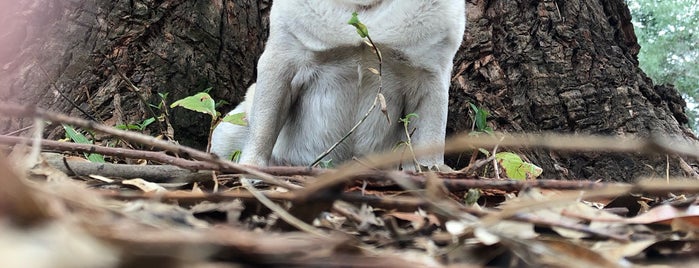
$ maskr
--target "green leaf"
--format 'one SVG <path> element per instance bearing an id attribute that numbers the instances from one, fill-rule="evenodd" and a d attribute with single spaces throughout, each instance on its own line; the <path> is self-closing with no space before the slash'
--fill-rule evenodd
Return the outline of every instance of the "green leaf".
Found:
<path id="1" fill-rule="evenodd" d="M 128 129 L 128 125 L 124 124 L 119 124 L 114 127 L 120 130 L 126 130 Z"/>
<path id="2" fill-rule="evenodd" d="M 334 162 L 333 164 L 332 159 L 328 160 L 322 161 L 319 162 L 319 167 L 322 168 L 327 169 L 334 168 Z"/>
<path id="3" fill-rule="evenodd" d="M 490 156 L 490 151 L 487 150 L 483 148 L 478 148 L 478 151 L 485 155 L 486 156 L 490 157 L 488 156 Z"/>
<path id="4" fill-rule="evenodd" d="M 472 188 L 468 190 L 468 191 L 465 195 L 464 200 L 465 204 L 470 205 L 468 206 L 476 204 L 478 200 L 481 196 L 481 190 L 476 188 Z"/>
<path id="5" fill-rule="evenodd" d="M 149 125 L 156 121 L 156 119 L 152 117 L 147 119 L 146 119 L 142 122 L 139 125 L 138 123 L 139 130 L 143 130 Z"/>
<path id="6" fill-rule="evenodd" d="M 244 112 L 241 113 L 231 114 L 225 116 L 222 120 L 224 122 L 232 123 L 233 124 L 243 126 L 248 126 L 247 118 L 247 114 Z"/>
<path id="7" fill-rule="evenodd" d="M 179 100 L 171 104 L 171 108 L 175 107 L 180 106 L 186 109 L 211 115 L 214 119 L 217 114 L 215 108 L 215 102 L 208 93 L 201 92 L 191 96 L 187 97 Z"/>
<path id="8" fill-rule="evenodd" d="M 231 156 L 231 159 L 230 160 L 234 162 L 239 162 L 240 158 L 242 154 L 243 153 L 239 150 L 235 150 Z"/>
<path id="9" fill-rule="evenodd" d="M 85 136 L 77 131 L 72 127 L 63 123 L 63 127 L 67 135 L 73 142 L 81 144 L 88 144 L 92 145 L 94 143 Z M 84 154 L 89 161 L 97 163 L 105 163 L 104 157 L 99 154 L 93 154 L 95 153 L 89 154 L 86 153 Z"/>
<path id="10" fill-rule="evenodd" d="M 169 92 L 163 93 L 159 93 L 161 92 L 157 93 L 161 99 L 158 103 L 157 105 L 149 104 L 149 106 L 150 106 L 159 110 L 160 110 L 167 99 L 167 97 L 169 94 Z"/>
<path id="11" fill-rule="evenodd" d="M 398 119 L 402 122 L 407 125 L 408 124 L 412 121 L 409 121 L 413 118 L 419 118 L 419 116 L 415 113 L 411 113 L 404 116 L 405 117 Z"/>
<path id="12" fill-rule="evenodd" d="M 475 119 L 476 127 L 478 131 L 484 132 L 488 133 L 493 131 L 492 130 L 487 124 L 487 117 L 490 115 L 488 111 L 484 109 L 480 108 L 475 105 L 471 103 L 468 103 L 471 107 L 475 114 Z"/>
<path id="13" fill-rule="evenodd" d="M 91 162 L 98 163 L 104 163 L 106 162 L 103 156 L 100 154 L 99 154 L 92 153 L 87 155 L 87 159 Z"/>
<path id="14" fill-rule="evenodd" d="M 85 144 L 92 144 L 92 142 L 85 136 L 78 132 L 72 127 L 64 124 L 62 125 L 68 137 L 69 138 L 76 143 Z"/>
<path id="15" fill-rule="evenodd" d="M 400 140 L 402 141 L 398 141 L 392 148 L 392 151 L 396 151 L 400 149 L 404 146 L 407 146 L 407 143 L 408 142 Z"/>
<path id="16" fill-rule="evenodd" d="M 360 21 L 356 12 L 353 12 L 351 18 L 348 22 L 348 23 L 356 28 L 357 32 L 360 36 L 360 37 L 365 38 L 369 36 L 368 30 L 366 26 L 362 23 Z"/>
<path id="17" fill-rule="evenodd" d="M 156 121 L 156 119 L 152 117 L 147 119 L 146 119 L 140 123 L 136 124 L 120 124 L 115 126 L 115 128 L 122 130 L 134 130 L 141 131 L 143 130 L 149 125 Z"/>
<path id="18" fill-rule="evenodd" d="M 508 178 L 516 180 L 524 180 L 528 178 L 526 177 L 534 178 L 538 177 L 544 171 L 539 167 L 530 163 L 524 162 L 519 155 L 509 152 L 496 153 L 495 157 L 500 165 L 504 169 Z"/>
<path id="19" fill-rule="evenodd" d="M 216 102 L 216 108 L 218 108 L 224 105 L 230 104 L 231 103 L 225 100 L 220 100 Z"/>

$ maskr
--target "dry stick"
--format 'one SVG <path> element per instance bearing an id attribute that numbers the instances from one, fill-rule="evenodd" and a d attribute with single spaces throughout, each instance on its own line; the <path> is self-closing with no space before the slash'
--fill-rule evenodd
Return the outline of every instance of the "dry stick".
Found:
<path id="1" fill-rule="evenodd" d="M 207 153 L 188 147 L 164 141 L 138 133 L 121 130 L 91 121 L 70 117 L 66 115 L 54 112 L 49 112 L 39 109 L 7 103 L 0 103 L 0 113 L 13 116 L 33 117 L 37 116 L 53 122 L 59 122 L 94 130 L 119 137 L 132 142 L 152 146 L 156 148 L 172 152 L 178 155 L 185 155 L 197 160 L 201 160 L 215 164 L 220 168 L 246 173 L 256 177 L 267 183 L 274 184 L 284 183 L 274 177 L 268 174 L 259 171 L 251 167 L 238 164 L 229 161 L 223 160 L 212 154 Z"/>
<path id="2" fill-rule="evenodd" d="M 431 211 L 438 215 L 441 215 L 453 219 L 459 219 L 468 222 L 473 222 L 477 220 L 472 214 L 463 214 L 460 210 L 463 206 L 453 200 L 446 198 L 443 196 L 435 196 L 426 191 L 420 191 L 409 179 L 405 174 L 406 173 L 393 172 L 392 180 L 404 189 L 409 191 L 414 195 L 426 201 Z M 434 176 L 434 174 L 429 174 L 426 176 Z"/>
<path id="3" fill-rule="evenodd" d="M 35 117 L 34 120 L 35 129 L 34 130 L 34 136 L 32 139 L 32 149 L 30 154 L 28 157 L 32 167 L 35 163 L 39 163 L 40 159 L 40 155 L 41 149 L 40 145 L 42 137 L 44 130 L 44 123 L 39 117 Z"/>
<path id="4" fill-rule="evenodd" d="M 414 149 L 412 145 L 411 133 L 408 130 L 408 122 L 409 118 L 406 116 L 404 124 L 404 128 L 407 139 L 406 144 L 412 156 L 412 160 L 416 167 L 417 172 L 421 173 L 422 172 L 422 168 L 421 168 L 419 163 L 418 163 L 416 155 Z"/>
<path id="5" fill-rule="evenodd" d="M 231 201 L 237 199 L 254 200 L 255 198 L 251 193 L 239 191 L 212 193 L 184 192 L 169 192 L 161 194 L 151 193 L 125 193 L 103 190 L 97 190 L 103 197 L 125 200 L 156 199 L 167 201 L 176 201 L 181 204 L 186 203 L 190 204 L 197 203 L 204 201 L 216 202 Z M 366 203 L 374 207 L 399 209 L 403 211 L 413 211 L 418 207 L 424 207 L 429 205 L 426 201 L 419 198 L 398 196 L 394 197 L 366 196 L 354 193 L 342 193 L 338 199 L 352 203 Z M 657 194 L 661 194 L 669 192 L 676 192 L 699 193 L 699 185 L 696 181 L 688 182 L 671 182 L 669 185 L 664 182 L 654 181 L 643 181 L 634 186 L 631 192 L 645 192 Z M 265 194 L 269 199 L 279 201 L 293 201 L 297 199 L 295 195 L 291 192 L 270 192 Z M 606 189 L 612 189 L 618 186 L 623 187 L 632 186 L 627 184 L 598 184 L 603 188 L 588 188 L 589 190 Z M 476 213 L 467 207 L 463 207 L 459 209 L 475 215 L 480 215 L 483 213 Z M 479 181 L 483 184 L 473 186 L 477 188 L 483 188 L 485 181 Z M 611 192 L 605 197 L 611 197 L 615 196 L 616 192 Z M 584 184 L 595 184 L 590 182 Z M 479 182 L 474 179 L 474 183 Z M 579 198 L 579 194 L 574 197 Z"/>
<path id="6" fill-rule="evenodd" d="M 654 144 L 663 144 L 659 142 L 643 141 L 645 142 L 635 141 L 629 145 L 624 145 L 623 139 L 613 138 L 591 137 L 579 137 L 555 135 L 545 135 L 534 139 L 531 135 L 521 139 L 515 136 L 508 136 L 501 141 L 495 138 L 469 140 L 460 140 L 466 144 L 482 143 L 478 146 L 493 146 L 506 143 L 510 146 L 514 143 L 527 145 L 527 147 L 537 147 L 532 140 L 544 140 L 550 143 L 538 144 L 549 146 L 553 149 L 579 150 L 582 148 L 570 148 L 575 144 L 584 144 L 588 150 L 599 150 L 603 148 L 619 152 L 639 152 L 654 153 L 658 147 L 668 147 Z M 443 173 L 442 178 L 448 178 L 443 181 L 449 190 L 458 191 L 470 188 L 486 188 L 510 191 L 520 189 L 524 187 L 533 187 L 555 189 L 593 189 L 597 187 L 602 187 L 606 184 L 583 181 L 537 180 L 524 182 L 508 180 L 473 180 L 471 175 L 457 173 Z M 334 176 L 338 171 L 319 169 L 309 170 L 303 167 L 259 167 L 260 171 L 278 176 L 290 176 L 294 175 L 317 176 Z M 375 181 L 380 181 L 389 179 L 385 171 L 371 170 L 372 166 L 368 166 L 369 160 L 359 167 L 367 167 L 362 171 L 353 173 L 351 178 Z M 215 169 L 220 167 L 204 162 L 191 161 L 191 165 L 179 165 L 184 168 Z M 150 153 L 142 156 L 136 155 L 141 158 L 168 163 L 166 159 L 170 158 L 179 159 L 159 153 L 153 153 L 154 158 L 149 158 Z M 68 146 L 67 150 L 74 147 L 94 148 L 101 148 L 100 146 L 68 145 L 73 143 L 63 143 L 53 142 L 61 145 Z M 424 181 L 424 177 L 420 175 L 412 175 L 412 180 Z M 686 145 L 682 145 L 678 148 L 684 148 L 691 153 L 693 147 Z M 98 149 L 86 152 L 108 153 Z M 222 168 L 222 170 L 236 172 L 236 169 Z M 389 159 L 390 157 L 379 156 L 378 159 Z M 449 151 L 453 151 L 454 146 L 449 145 Z M 118 150 L 128 152 L 125 148 Z M 163 155 L 168 157 L 160 159 Z M 178 164 L 178 161 L 171 164 Z M 673 150 L 669 147 L 668 151 Z M 515 141 L 512 139 L 520 139 Z"/>
<path id="7" fill-rule="evenodd" d="M 604 150 L 618 152 L 638 152 L 653 153 L 660 148 L 665 151 L 681 154 L 699 154 L 695 146 L 681 145 L 672 148 L 668 147 L 669 141 L 652 141 L 626 140 L 617 138 L 565 136 L 559 135 L 521 135 L 517 136 L 507 135 L 502 141 L 488 137 L 475 138 L 471 137 L 457 137 L 448 143 L 447 152 L 453 152 L 457 149 L 461 148 L 494 146 L 498 144 L 502 146 L 544 147 L 552 149 L 573 150 Z M 240 165 L 216 165 L 216 163 L 192 161 L 170 156 L 160 152 L 141 151 L 111 148 L 94 145 L 86 145 L 49 141 L 42 141 L 42 145 L 59 150 L 99 153 L 107 155 L 122 155 L 126 157 L 141 158 L 176 165 L 186 169 L 213 170 L 221 170 L 231 172 L 245 172 L 240 169 Z M 594 189 L 598 187 L 603 187 L 607 184 L 582 181 L 539 180 L 525 182 L 506 180 L 499 181 L 487 180 L 474 180 L 470 175 L 445 173 L 440 176 L 450 178 L 443 181 L 449 190 L 458 191 L 470 188 L 489 188 L 510 191 L 527 187 L 534 187 L 556 189 Z M 318 169 L 308 169 L 304 167 L 260 167 L 258 171 L 279 176 L 303 175 L 308 176 L 332 177 L 342 175 L 343 170 L 334 171 Z M 353 173 L 351 178 L 368 179 L 379 181 L 388 179 L 384 171 L 376 170 L 370 170 L 373 166 L 366 166 L 370 162 L 365 160 L 363 165 L 358 165 L 362 170 Z M 7 137 L 0 136 L 0 143 L 6 143 L 17 144 L 28 138 Z M 386 162 L 392 155 L 373 157 Z M 0 105 L 0 112 L 8 112 L 8 105 Z M 413 180 L 425 180 L 421 176 L 413 175 Z M 169 146 L 180 147 L 173 144 L 165 143 Z M 12 114 L 19 114 L 15 110 Z"/>
<path id="8" fill-rule="evenodd" d="M 33 128 L 34 127 L 33 123 L 32 125 L 27 126 L 10 132 L 2 134 L 3 135 L 16 135 L 20 133 Z"/>
<path id="9" fill-rule="evenodd" d="M 322 159 L 328 155 L 338 146 L 347 139 L 350 135 L 354 133 L 359 126 L 364 122 L 373 111 L 376 107 L 377 102 L 375 98 L 375 100 L 373 104 L 364 116 L 364 117 L 357 122 L 343 137 L 316 158 L 316 160 L 307 167 L 312 168 L 316 166 Z"/>
<path id="10" fill-rule="evenodd" d="M 494 160 L 496 156 L 492 155 L 488 157 L 488 158 L 476 161 L 470 161 L 471 164 L 470 164 L 466 167 L 462 169 L 457 171 L 459 173 L 467 173 L 467 172 L 475 170 L 481 167 Z M 475 154 L 479 151 L 474 151 Z"/>
<path id="11" fill-rule="evenodd" d="M 473 188 L 494 189 L 508 191 L 534 187 L 539 188 L 567 190 L 584 189 L 593 189 L 605 187 L 604 183 L 585 181 L 543 180 L 526 181 L 473 179 L 473 176 L 462 173 L 445 173 L 441 174 L 443 184 L 451 191 L 461 191 Z M 238 170 L 223 168 L 213 163 L 202 161 L 194 161 L 171 156 L 161 152 L 146 151 L 120 148 L 114 148 L 95 145 L 60 142 L 48 140 L 41 140 L 42 147 L 52 150 L 77 152 L 82 153 L 94 153 L 106 155 L 148 160 L 167 164 L 190 170 L 218 170 L 238 172 Z M 318 176 L 325 173 L 332 173 L 332 170 L 318 169 L 309 170 L 305 167 L 259 167 L 258 170 L 264 173 L 279 176 L 292 176 L 296 175 L 309 176 Z M 354 174 L 354 179 L 365 181 L 386 181 L 391 179 L 385 170 L 367 170 L 366 172 Z M 0 143 L 14 145 L 31 141 L 31 139 L 22 137 L 4 136 L 0 135 Z M 423 184 L 426 178 L 421 174 L 410 175 L 410 179 L 418 183 Z M 104 165 L 95 163 L 93 169 L 95 174 L 105 175 L 98 172 Z M 300 188 L 286 183 L 278 186 L 288 188 Z M 133 165 L 114 165 L 116 169 L 120 167 L 128 169 Z M 80 165 L 88 165 L 93 163 L 86 162 Z M 107 176 L 115 175 L 111 173 Z"/>
<path id="12" fill-rule="evenodd" d="M 496 157 L 499 144 L 495 146 L 494 146 L 492 154 L 493 156 L 493 165 L 496 177 L 496 179 L 500 179 L 500 173 L 498 165 L 497 157 Z"/>
<path id="13" fill-rule="evenodd" d="M 22 116 L 40 117 L 52 121 L 66 123 L 114 135 L 136 143 L 147 144 L 160 149 L 166 150 L 180 154 L 184 154 L 196 159 L 214 163 L 222 167 L 235 168 L 243 172 L 245 172 L 271 184 L 285 183 L 270 175 L 259 171 L 253 168 L 236 164 L 232 162 L 219 159 L 217 156 L 188 147 L 170 143 L 137 133 L 119 130 L 108 126 L 85 120 L 66 116 L 59 113 L 50 113 L 42 110 L 19 106 L 11 104 L 0 104 L 0 113 Z M 296 227 L 299 220 L 294 217 L 278 206 L 274 204 L 255 188 L 248 184 L 245 188 L 257 197 L 263 197 L 258 200 L 270 209 L 278 214 L 282 220 Z M 300 230 L 308 231 L 314 234 L 319 234 L 312 229 L 302 227 Z M 249 182 L 245 178 L 242 183 Z"/>
<path id="14" fill-rule="evenodd" d="M 497 145 L 501 147 L 524 147 L 553 149 L 565 151 L 598 151 L 655 154 L 660 152 L 690 156 L 699 159 L 699 147 L 693 144 L 674 139 L 669 139 L 662 137 L 656 137 L 652 139 L 624 138 L 596 136 L 586 136 L 551 134 L 538 135 L 528 134 L 514 135 L 499 133 L 493 136 L 479 137 L 474 137 L 465 133 L 449 139 L 445 146 L 445 153 L 454 153 L 481 147 L 493 147 Z M 390 152 L 384 154 L 367 156 L 365 163 L 371 163 L 371 166 L 361 165 L 351 162 L 341 166 L 334 173 L 320 175 L 318 180 L 314 183 L 309 185 L 299 193 L 299 199 L 306 199 L 325 189 L 344 182 L 352 178 L 358 173 L 365 172 L 370 169 L 384 167 L 408 160 L 408 156 L 404 156 L 399 152 Z M 440 148 L 434 146 L 416 147 L 416 155 L 424 155 L 438 153 Z M 501 136 L 500 140 L 495 136 Z"/>
<path id="15" fill-rule="evenodd" d="M 82 144 L 70 142 L 63 142 L 41 139 L 41 146 L 46 149 L 60 151 L 68 151 L 82 153 L 91 153 L 137 159 L 144 159 L 160 163 L 172 165 L 187 169 L 198 170 L 202 169 L 206 170 L 218 168 L 217 166 L 211 163 L 199 161 L 193 161 L 168 155 L 162 152 L 138 150 L 122 148 L 107 147 L 93 144 Z M 13 145 L 28 142 L 30 138 L 12 136 L 0 135 L 0 144 L 9 144 Z"/>
<path id="16" fill-rule="evenodd" d="M 202 176 L 211 176 L 204 173 L 197 173 L 196 170 L 216 170 L 220 167 L 210 162 L 188 160 L 168 155 L 163 152 L 159 152 L 107 147 L 89 144 L 81 144 L 69 142 L 60 142 L 42 139 L 40 145 L 36 147 L 56 151 L 66 151 L 82 153 L 94 153 L 104 155 L 147 160 L 163 163 L 168 165 L 149 166 L 120 164 L 69 161 L 68 163 L 48 157 L 45 159 L 49 164 L 68 174 L 81 175 L 95 174 L 110 177 L 139 178 L 159 182 L 168 180 L 182 182 L 203 182 Z M 29 143 L 29 138 L 0 135 L 0 144 L 8 144 L 12 145 Z M 289 187 L 288 183 L 276 186 Z"/>
<path id="17" fill-rule="evenodd" d="M 244 188 L 248 190 L 253 196 L 265 206 L 276 213 L 281 218 L 290 225 L 302 231 L 321 237 L 326 238 L 330 237 L 318 229 L 302 221 L 291 214 L 286 210 L 272 201 L 266 196 L 264 195 L 251 184 L 249 179 L 243 178 L 242 177 L 241 182 Z"/>
<path id="18" fill-rule="evenodd" d="M 482 137 L 473 137 L 463 134 L 450 139 L 446 147 L 447 153 L 451 153 L 478 147 L 490 147 L 500 144 L 501 147 L 518 147 L 541 148 L 565 151 L 585 151 L 635 153 L 653 154 L 664 153 L 684 155 L 699 158 L 699 148 L 696 143 L 690 143 L 677 139 L 671 139 L 658 136 L 648 139 L 644 139 L 633 136 L 624 138 L 609 136 L 599 136 L 593 135 L 585 136 L 575 135 L 545 134 L 509 134 L 499 133 L 498 135 L 504 138 L 500 141 L 495 137 L 488 136 Z"/>
<path id="19" fill-rule="evenodd" d="M 163 152 L 148 151 L 108 147 L 98 145 L 86 144 L 81 144 L 69 142 L 60 142 L 42 139 L 41 142 L 42 147 L 50 150 L 63 151 L 68 151 L 82 153 L 95 153 L 104 155 L 147 160 L 174 166 L 190 170 L 214 170 L 230 172 L 241 172 L 238 168 L 223 167 L 207 161 L 194 161 L 168 155 Z M 262 167 L 255 169 L 264 173 L 277 176 L 286 174 L 290 176 L 299 175 L 313 176 L 326 171 L 324 170 L 309 170 L 305 167 Z M 14 145 L 24 143 L 28 143 L 32 139 L 20 137 L 0 135 L 0 144 L 7 144 Z M 271 184 L 290 189 L 301 188 L 299 186 L 285 182 L 287 181 L 276 180 L 276 182 L 267 182 Z M 94 170 L 93 174 L 105 175 L 100 172 L 105 164 L 94 163 L 94 168 L 84 168 Z M 125 169 L 132 169 L 130 165 L 124 165 L 112 164 L 116 170 L 119 166 Z M 81 165 L 91 164 L 87 162 Z M 110 174 L 106 176 L 112 176 L 116 174 Z M 153 172 L 147 172 L 149 175 Z"/>
<path id="20" fill-rule="evenodd" d="M 670 155 L 666 154 L 666 181 L 669 182 L 670 180 L 670 169 L 669 156 Z"/>

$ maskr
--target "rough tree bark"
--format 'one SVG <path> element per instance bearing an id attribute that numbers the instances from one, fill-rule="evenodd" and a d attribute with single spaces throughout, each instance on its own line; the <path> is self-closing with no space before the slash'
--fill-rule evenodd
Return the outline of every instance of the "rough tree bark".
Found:
<path id="1" fill-rule="evenodd" d="M 7 26 L 0 30 L 0 83 L 5 87 L 0 92 L 0 100 L 10 100 L 83 117 L 90 116 L 111 124 L 138 122 L 151 116 L 139 95 L 150 103 L 158 103 L 158 93 L 168 93 L 168 103 L 211 86 L 214 99 L 224 99 L 234 104 L 241 100 L 246 87 L 254 81 L 256 61 L 263 48 L 268 28 L 267 16 L 271 0 L 225 0 L 203 1 L 166 0 L 95 1 L 77 0 L 21 0 L 0 5 L 0 22 Z M 684 102 L 672 87 L 656 86 L 638 67 L 637 56 L 638 48 L 628 9 L 622 0 L 564 1 L 540 0 L 466 0 L 468 7 L 468 27 L 463 46 L 455 61 L 455 74 L 451 91 L 449 133 L 471 130 L 471 121 L 467 105 L 469 101 L 491 111 L 490 124 L 497 130 L 513 132 L 532 132 L 545 131 L 608 134 L 669 135 L 695 142 L 695 138 L 684 125 L 688 118 L 683 114 Z M 592 153 L 562 153 L 535 150 L 520 152 L 545 169 L 544 178 L 631 180 L 641 175 L 663 174 L 667 158 L 631 155 Z M 208 117 L 179 109 L 169 111 L 177 141 L 203 149 L 208 128 Z M 1 119 L 0 132 L 6 132 L 30 124 L 29 120 Z M 681 175 L 677 156 L 670 157 L 672 175 Z M 46 136 L 53 138 L 63 135 L 57 127 Z M 128 84 L 132 83 L 142 91 L 135 93 Z M 464 165 L 453 160 L 452 165 Z"/>
<path id="2" fill-rule="evenodd" d="M 5 25 L 12 25 L 1 30 L 3 47 L 0 51 L 0 82 L 5 87 L 0 94 L 0 99 L 29 104 L 82 117 L 92 117 L 110 124 L 139 122 L 153 115 L 140 99 L 145 99 L 148 103 L 157 104 L 160 98 L 157 93 L 168 93 L 168 103 L 210 87 L 214 99 L 238 103 L 242 98 L 244 91 L 254 80 L 256 62 L 263 49 L 268 29 L 267 17 L 270 1 L 246 0 L 191 1 L 175 0 L 120 1 L 102 0 L 95 1 L 77 0 L 21 0 L 14 3 L 4 3 L 0 21 Z M 179 109 L 171 109 L 170 118 L 175 129 L 175 139 L 182 143 L 202 148 L 205 143 L 210 120 L 207 116 Z M 14 120 L 0 127 L 1 132 L 29 124 L 32 120 Z M 50 133 L 49 138 L 61 137 L 61 132 L 59 127 Z M 140 93 L 134 92 L 128 83 L 132 83 L 140 89 Z M 121 78 L 120 72 L 130 81 Z"/>
<path id="3" fill-rule="evenodd" d="M 452 88 L 450 108 L 450 129 L 453 133 L 470 129 L 469 120 L 459 120 L 468 110 L 467 102 L 472 102 L 491 110 L 493 127 L 498 130 L 516 132 L 532 132 L 543 131 L 613 135 L 635 134 L 644 137 L 656 135 L 672 136 L 691 142 L 696 142 L 696 138 L 686 126 L 685 103 L 674 88 L 666 86 L 655 86 L 638 66 L 637 54 L 639 49 L 628 8 L 623 0 L 566 1 L 536 0 L 513 1 L 505 0 L 467 1 L 469 26 L 465 38 L 465 43 L 456 59 L 457 82 Z M 559 153 L 541 150 L 525 152 L 531 161 L 543 167 L 547 178 L 580 178 L 622 180 L 626 181 L 643 176 L 653 175 L 664 176 L 667 162 L 665 156 L 653 157 L 634 155 L 594 153 Z M 671 175 L 685 175 L 678 166 L 681 160 L 676 156 L 670 156 Z"/>

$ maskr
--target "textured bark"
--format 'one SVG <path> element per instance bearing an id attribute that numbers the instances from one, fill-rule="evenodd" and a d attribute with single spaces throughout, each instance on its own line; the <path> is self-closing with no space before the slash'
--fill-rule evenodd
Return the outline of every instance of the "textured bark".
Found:
<path id="1" fill-rule="evenodd" d="M 157 93 L 168 93 L 168 103 L 210 87 L 214 99 L 225 99 L 232 103 L 240 101 L 246 88 L 254 81 L 255 66 L 268 30 L 266 15 L 269 9 L 269 1 L 245 0 L 186 1 L 182 0 L 148 1 L 22 0 L 15 3 L 7 3 L 0 20 L 5 25 L 15 25 L 4 29 L 0 59 L 0 83 L 6 87 L 0 94 L 0 99 L 16 101 L 82 117 L 92 117 L 113 124 L 118 122 L 129 123 L 139 122 L 152 116 L 147 107 L 120 76 L 115 67 L 141 90 L 141 94 L 149 103 L 157 104 L 159 100 Z M 172 109 L 170 118 L 175 129 L 175 139 L 182 143 L 203 148 L 210 120 L 207 116 L 179 109 Z M 0 126 L 2 132 L 29 124 L 26 120 L 14 120 Z M 81 112 L 68 101 L 58 95 L 59 91 L 86 112 Z M 49 137 L 54 138 L 61 132 L 55 131 Z"/>
<path id="2" fill-rule="evenodd" d="M 256 61 L 263 48 L 268 29 L 267 17 L 271 1 L 243 0 L 188 1 L 180 0 L 142 1 L 21 0 L 0 4 L 0 22 L 7 26 L 0 30 L 0 83 L 5 87 L 0 93 L 0 100 L 12 100 L 82 117 L 90 116 L 113 124 L 119 122 L 134 123 L 150 117 L 146 107 L 119 74 L 112 63 L 135 85 L 141 89 L 141 95 L 150 103 L 158 103 L 157 93 L 168 93 L 169 102 L 210 87 L 214 99 L 224 99 L 234 104 L 241 100 L 245 88 L 254 81 Z M 487 108 L 492 115 L 488 122 L 497 130 L 516 132 L 550 131 L 617 135 L 634 134 L 642 136 L 667 135 L 695 142 L 685 125 L 684 102 L 673 87 L 657 86 L 639 69 L 637 59 L 638 47 L 627 7 L 622 0 L 561 1 L 518 0 L 468 0 L 468 24 L 463 46 L 455 61 L 455 74 L 451 91 L 449 133 L 471 130 L 468 102 Z M 531 161 L 543 167 L 546 178 L 631 180 L 639 175 L 663 175 L 667 158 L 603 153 L 559 153 L 540 150 L 519 150 Z M 176 140 L 203 149 L 210 120 L 206 116 L 174 108 L 170 112 Z M 1 119 L 0 133 L 31 124 L 30 120 Z M 680 175 L 677 156 L 670 156 L 671 174 Z M 56 92 L 60 92 L 86 112 L 82 113 Z M 47 136 L 54 138 L 62 133 L 57 129 Z M 456 167 L 465 164 L 451 161 Z"/>
<path id="3" fill-rule="evenodd" d="M 469 26 L 465 38 L 465 43 L 456 60 L 457 83 L 452 88 L 452 100 L 450 104 L 450 132 L 458 132 L 470 129 L 470 120 L 460 120 L 468 110 L 467 102 L 472 102 L 489 110 L 493 117 L 491 123 L 496 130 L 517 132 L 524 131 L 530 132 L 543 131 L 613 135 L 635 134 L 644 137 L 659 135 L 673 136 L 692 142 L 697 140 L 686 127 L 687 118 L 683 111 L 685 103 L 675 89 L 665 86 L 655 86 L 638 66 L 637 55 L 639 49 L 628 8 L 622 0 L 566 1 L 511 0 L 467 1 Z M 525 151 L 530 160 L 543 167 L 547 178 L 579 178 L 629 180 L 644 175 L 665 175 L 666 156 L 654 157 L 616 154 L 586 153 L 563 154 L 545 151 Z M 670 156 L 671 175 L 681 175 L 678 157 Z"/>

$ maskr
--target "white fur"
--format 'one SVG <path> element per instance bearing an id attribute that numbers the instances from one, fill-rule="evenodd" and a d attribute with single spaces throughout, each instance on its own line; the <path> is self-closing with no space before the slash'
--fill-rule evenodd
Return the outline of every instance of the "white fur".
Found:
<path id="1" fill-rule="evenodd" d="M 411 127 L 417 128 L 411 139 L 415 146 L 444 143 L 447 114 L 448 94 L 453 58 L 461 42 L 465 25 L 465 3 L 461 0 L 278 0 L 272 5 L 270 38 L 259 61 L 257 85 L 249 115 L 250 129 L 222 124 L 213 133 L 213 151 L 222 156 L 230 155 L 230 148 L 240 148 L 243 142 L 241 163 L 256 165 L 307 165 L 348 132 L 355 123 L 362 118 L 372 104 L 379 85 L 378 77 L 367 68 L 378 68 L 378 62 L 372 50 L 366 45 L 353 27 L 347 24 L 352 12 L 358 12 L 359 18 L 368 28 L 370 35 L 383 54 L 383 92 L 392 121 L 390 125 L 377 108 L 354 134 L 327 157 L 337 163 L 359 156 L 392 149 L 399 141 L 406 140 L 402 125 L 397 119 L 414 112 L 420 117 L 412 120 Z M 420 165 L 431 166 L 443 164 L 443 153 L 418 158 Z M 246 110 L 251 101 L 247 98 L 234 112 Z"/>
<path id="2" fill-rule="evenodd" d="M 249 131 L 248 127 L 225 122 L 220 122 L 215 128 L 212 134 L 211 152 L 225 159 L 231 159 L 232 155 L 235 151 L 242 151 L 248 139 Z M 248 89 L 244 100 L 233 110 L 228 113 L 228 115 L 243 113 L 250 114 L 250 106 L 254 99 L 255 83 L 248 88 Z"/>

